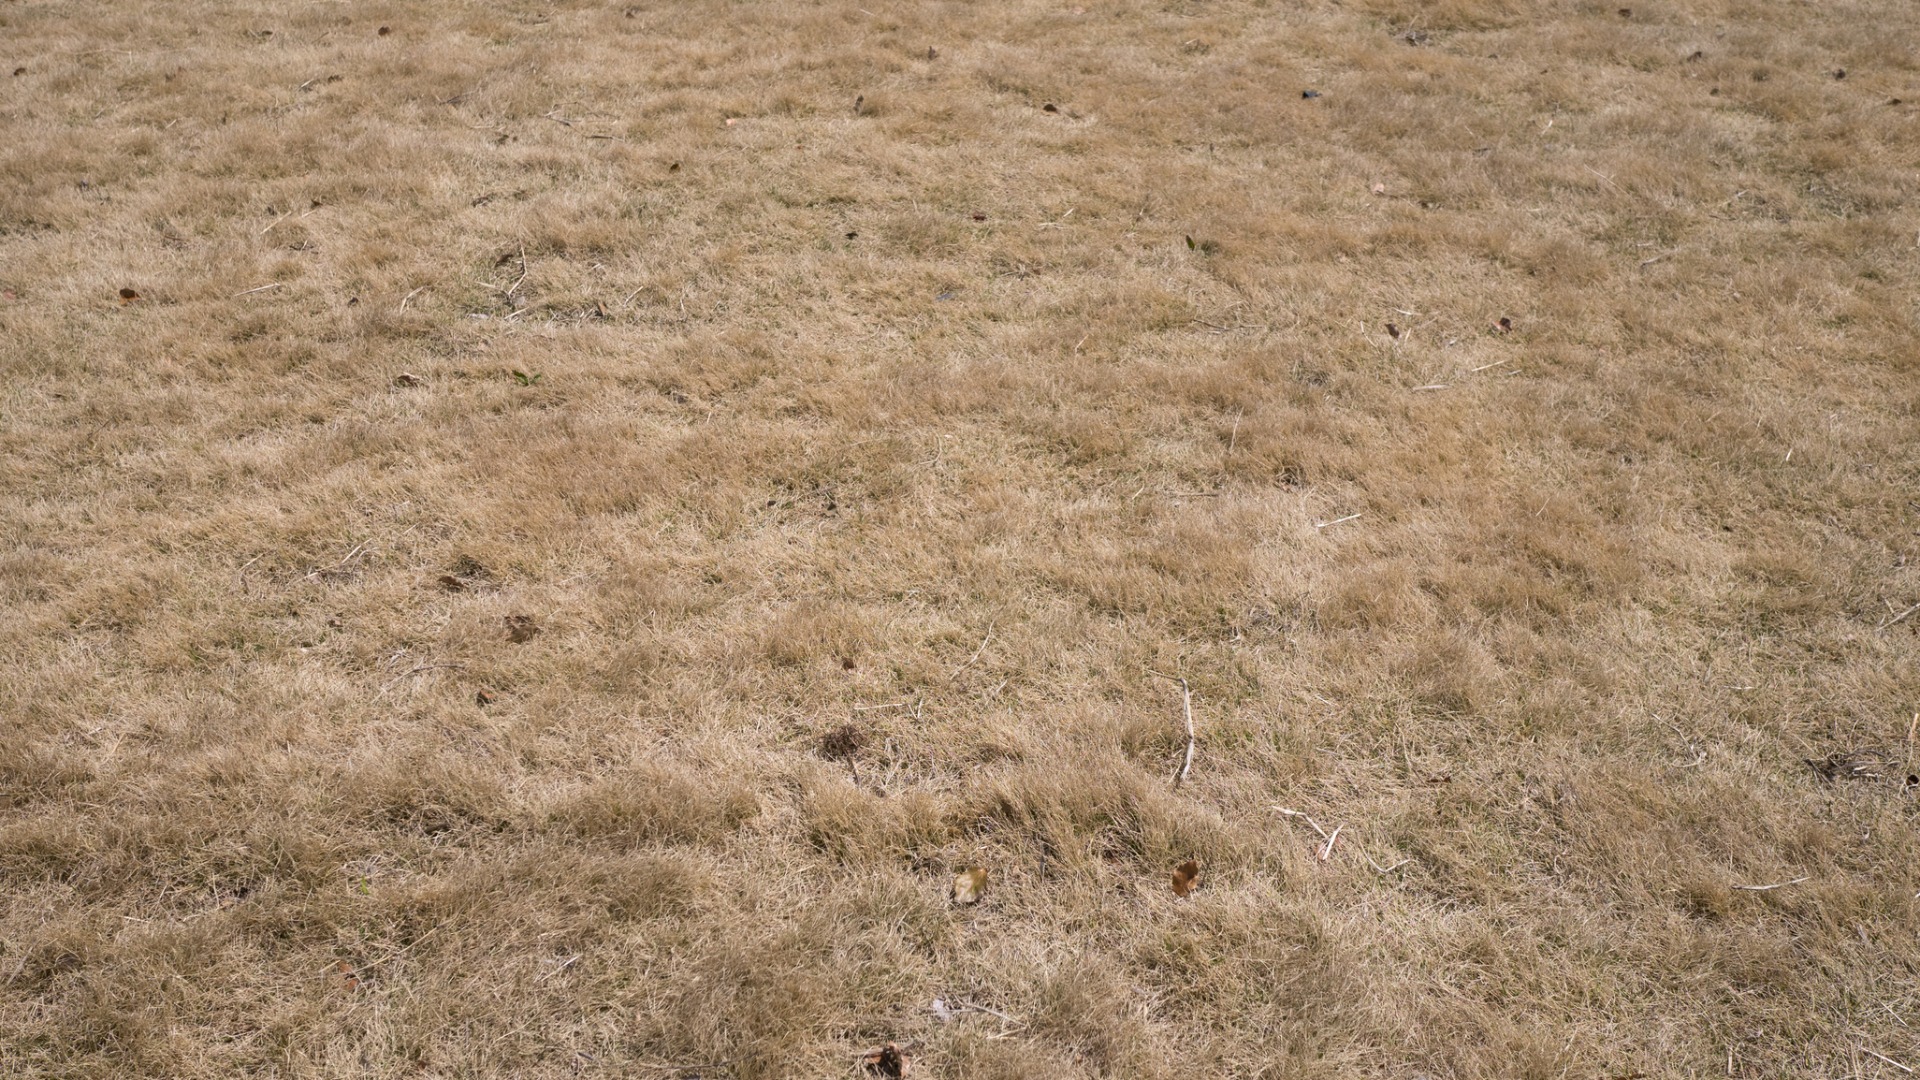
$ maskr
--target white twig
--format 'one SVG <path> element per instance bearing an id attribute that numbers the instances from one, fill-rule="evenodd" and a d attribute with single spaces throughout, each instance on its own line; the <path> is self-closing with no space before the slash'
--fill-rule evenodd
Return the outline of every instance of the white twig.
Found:
<path id="1" fill-rule="evenodd" d="M 1189 774 L 1194 757 L 1196 740 L 1192 715 L 1190 687 L 1186 679 L 1150 669 L 1149 674 L 1178 684 L 1182 689 L 1184 718 L 1187 741 L 1182 765 L 1175 775 L 1173 782 L 1175 789 L 1179 788 Z"/>
<path id="2" fill-rule="evenodd" d="M 1434 391 L 1443 390 L 1448 388 L 1448 384 L 1429 384 L 1411 388 L 1412 391 Z"/>
<path id="3" fill-rule="evenodd" d="M 571 966 L 581 958 L 580 954 L 575 954 L 560 962 L 557 967 L 538 976 L 535 982 L 543 982 L 565 970 Z"/>
<path id="4" fill-rule="evenodd" d="M 243 291 L 232 295 L 234 298 L 260 292 L 281 288 L 283 284 L 276 282 Z"/>
<path id="5" fill-rule="evenodd" d="M 978 648 L 974 652 L 964 663 L 955 669 L 949 679 L 955 679 L 970 666 L 979 659 L 990 641 L 993 634 L 994 620 L 990 620 L 989 625 Z"/>
<path id="6" fill-rule="evenodd" d="M 1183 695 L 1183 707 L 1186 736 L 1186 746 L 1183 762 L 1173 781 L 1173 786 L 1177 789 L 1183 784 L 1190 772 L 1194 757 L 1196 741 L 1191 702 L 1191 694 L 1189 684 L 1185 678 L 1178 679 Z"/>
<path id="7" fill-rule="evenodd" d="M 505 290 L 505 295 L 512 302 L 514 293 L 526 279 L 529 273 L 524 244 L 521 244 L 519 254 L 523 272 L 520 278 L 511 286 Z"/>
<path id="8" fill-rule="evenodd" d="M 1512 362 L 1510 357 L 1487 364 L 1472 368 L 1469 373 L 1475 373 Z"/>
<path id="9" fill-rule="evenodd" d="M 1403 859 L 1393 864 L 1383 867 L 1362 849 L 1355 849 L 1360 851 L 1363 856 L 1377 873 L 1388 874 L 1410 863 L 1412 859 Z"/>
<path id="10" fill-rule="evenodd" d="M 1356 512 L 1356 513 L 1328 521 L 1315 523 L 1314 527 L 1317 529 L 1323 529 L 1335 525 L 1354 520 L 1362 516 L 1364 512 Z"/>
<path id="11" fill-rule="evenodd" d="M 450 669 L 464 669 L 467 665 L 457 662 L 445 662 L 441 663 L 429 663 L 418 665 L 390 680 L 384 686 L 375 700 L 382 696 L 395 685 L 408 678 L 431 670 Z"/>
<path id="12" fill-rule="evenodd" d="M 1297 817 L 1303 819 L 1324 840 L 1329 838 L 1329 834 L 1319 826 L 1317 822 L 1304 812 L 1282 807 L 1274 807 L 1276 811 L 1288 817 Z"/>
<path id="13" fill-rule="evenodd" d="M 1285 816 L 1299 818 L 1307 823 L 1322 839 L 1324 843 L 1317 853 L 1321 861 L 1328 861 L 1334 849 L 1335 842 L 1345 826 L 1337 826 L 1330 834 L 1309 815 L 1301 811 L 1277 806 L 1272 808 Z M 1411 859 L 1404 859 L 1389 865 L 1384 866 L 1373 859 L 1363 848 L 1350 844 L 1349 847 L 1359 852 L 1368 863 L 1378 874 L 1388 874 L 1411 862 Z"/>
<path id="14" fill-rule="evenodd" d="M 1883 1062 L 1893 1066 L 1910 1075 L 1914 1074 L 1914 1069 L 1895 1060 L 1863 1046 L 1857 1048 L 1862 1052 Z"/>
<path id="15" fill-rule="evenodd" d="M 1883 622 L 1875 629 L 1886 629 L 1903 621 L 1920 609 L 1920 602 L 1916 604 Z"/>
<path id="16" fill-rule="evenodd" d="M 1792 880 L 1762 885 L 1739 885 L 1731 886 L 1732 889 L 1740 891 L 1761 892 L 1773 890 L 1802 883 L 1810 879 L 1806 875 Z"/>
<path id="17" fill-rule="evenodd" d="M 978 1012 L 996 1017 L 1008 1023 L 1026 1026 L 1023 1022 L 1003 1012 L 973 1003 L 956 1001 L 951 1003 L 952 1007 L 962 1010 Z"/>

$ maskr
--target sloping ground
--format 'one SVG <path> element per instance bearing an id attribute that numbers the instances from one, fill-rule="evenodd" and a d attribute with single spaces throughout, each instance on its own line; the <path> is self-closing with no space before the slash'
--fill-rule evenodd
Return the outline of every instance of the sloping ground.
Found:
<path id="1" fill-rule="evenodd" d="M 0 9 L 0 1071 L 9 1076 L 836 1077 L 887 1040 L 905 1044 L 916 1077 L 1897 1076 L 1920 1066 L 1920 797 L 1906 789 L 1920 689 L 1920 372 L 1916 362 L 1920 10 L 1899 0 L 1547 0 L 1025 4 L 8 2 Z M 1187 782 L 1179 688 L 1189 679 L 1199 740 Z M 979 904 L 951 902 L 953 874 L 988 869 Z M 1176 897 L 1169 875 L 1192 858 L 1200 887 Z"/>

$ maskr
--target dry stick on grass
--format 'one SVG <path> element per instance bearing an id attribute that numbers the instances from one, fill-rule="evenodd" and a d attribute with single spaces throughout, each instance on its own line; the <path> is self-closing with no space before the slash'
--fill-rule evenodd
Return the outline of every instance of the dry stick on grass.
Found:
<path id="1" fill-rule="evenodd" d="M 446 669 L 464 669 L 467 665 L 457 662 L 446 662 L 442 663 L 430 663 L 418 665 L 388 681 L 375 697 L 376 702 L 397 684 L 411 677 L 431 670 Z"/>
<path id="2" fill-rule="evenodd" d="M 995 620 L 990 620 L 989 625 L 978 648 L 974 652 L 963 664 L 956 668 L 950 676 L 950 681 L 955 679 L 981 657 L 991 639 Z"/>
<path id="3" fill-rule="evenodd" d="M 527 278 L 530 272 L 525 252 L 524 243 L 519 246 L 519 257 L 522 268 L 522 274 L 511 287 L 505 290 L 505 294 L 511 303 L 514 299 L 514 294 Z"/>
<path id="4" fill-rule="evenodd" d="M 1322 529 L 1339 524 L 1354 520 L 1362 516 L 1364 512 L 1358 512 L 1339 518 L 1324 522 L 1318 522 L 1313 525 L 1317 529 Z"/>
<path id="5" fill-rule="evenodd" d="M 1733 890 L 1755 892 L 1765 892 L 1803 883 L 1810 879 L 1806 875 L 1789 881 L 1760 885 L 1737 885 L 1731 886 Z"/>
<path id="6" fill-rule="evenodd" d="M 1345 826 L 1338 826 L 1329 834 L 1309 815 L 1301 811 L 1276 806 L 1272 808 L 1285 816 L 1299 818 L 1305 821 L 1325 842 L 1323 847 L 1318 850 L 1318 857 L 1323 861 L 1328 861 L 1333 850 L 1335 841 Z M 1372 858 L 1363 848 L 1350 844 L 1350 848 L 1359 852 L 1362 856 L 1377 873 L 1387 874 L 1409 863 L 1411 859 L 1404 859 L 1384 867 Z"/>
<path id="7" fill-rule="evenodd" d="M 282 287 L 282 283 L 275 282 L 246 290 L 233 294 L 233 298 L 237 298 L 243 296 L 280 288 Z"/>
<path id="8" fill-rule="evenodd" d="M 1335 845 L 1344 825 L 1340 825 L 1335 828 L 1333 832 L 1327 839 L 1326 843 L 1319 853 L 1320 860 L 1324 862 L 1329 860 Z"/>
<path id="9" fill-rule="evenodd" d="M 1915 1073 L 1914 1069 L 1891 1058 L 1876 1052 L 1864 1046 L 1857 1046 L 1860 1051 L 1885 1063 L 1893 1066 L 1910 1075 Z"/>
<path id="10" fill-rule="evenodd" d="M 1880 624 L 1876 629 L 1886 629 L 1903 621 L 1920 609 L 1920 603 L 1917 603 Z"/>
<path id="11" fill-rule="evenodd" d="M 1186 743 L 1183 761 L 1173 779 L 1173 787 L 1178 790 L 1188 777 L 1193 763 L 1196 747 L 1196 736 L 1192 711 L 1190 686 L 1186 678 L 1169 675 L 1152 670 L 1153 675 L 1176 683 L 1180 686 L 1183 696 L 1183 711 L 1186 739 Z"/>

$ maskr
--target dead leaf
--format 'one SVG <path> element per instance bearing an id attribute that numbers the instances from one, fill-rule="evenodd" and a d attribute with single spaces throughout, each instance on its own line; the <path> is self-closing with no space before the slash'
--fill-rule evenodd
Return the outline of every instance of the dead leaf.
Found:
<path id="1" fill-rule="evenodd" d="M 450 592 L 461 592 L 469 588 L 468 583 L 452 574 L 446 574 L 439 577 L 438 582 L 443 589 Z"/>
<path id="2" fill-rule="evenodd" d="M 936 59 L 939 55 L 935 47 L 929 46 L 926 57 L 929 61 Z"/>
<path id="3" fill-rule="evenodd" d="M 908 1059 L 896 1042 L 889 1042 L 882 1047 L 863 1055 L 862 1062 L 867 1071 L 880 1076 L 892 1078 L 904 1078 L 908 1073 Z"/>
<path id="4" fill-rule="evenodd" d="M 507 616 L 505 620 L 510 641 L 517 644 L 529 642 L 541 631 L 532 616 L 521 614 Z"/>
<path id="5" fill-rule="evenodd" d="M 1372 193 L 1376 195 L 1385 195 L 1387 190 L 1383 183 L 1375 183 L 1371 189 Z"/>
<path id="6" fill-rule="evenodd" d="M 1190 859 L 1176 868 L 1172 874 L 1171 885 L 1176 896 L 1184 897 L 1190 894 L 1197 888 L 1200 868 L 1196 860 Z"/>
<path id="7" fill-rule="evenodd" d="M 424 379 L 412 373 L 402 372 L 394 377 L 393 382 L 394 386 L 409 388 L 424 385 Z"/>
<path id="8" fill-rule="evenodd" d="M 118 294 L 122 304 L 127 304 L 141 299 L 141 295 L 133 289 L 129 288 L 121 288 Z"/>
<path id="9" fill-rule="evenodd" d="M 985 867 L 973 867 L 955 876 L 952 885 L 952 900 L 959 905 L 968 905 L 976 903 L 980 900 L 987 883 L 989 874 Z"/>
<path id="10" fill-rule="evenodd" d="M 392 30 L 390 26 L 380 26 L 377 32 L 379 36 L 387 36 L 391 34 Z"/>
<path id="11" fill-rule="evenodd" d="M 1385 329 L 1392 338 L 1397 339 L 1401 337 L 1402 331 L 1392 322 L 1385 323 Z"/>
<path id="12" fill-rule="evenodd" d="M 1503 333 L 1510 333 L 1513 329 L 1512 319 L 1502 316 L 1495 325 L 1498 332 Z"/>
<path id="13" fill-rule="evenodd" d="M 496 701 L 496 695 L 489 691 L 483 689 L 476 692 L 475 700 L 477 705 L 484 707 L 493 703 Z"/>
<path id="14" fill-rule="evenodd" d="M 1042 105 L 1042 112 L 1053 113 L 1057 113 L 1061 110 L 1054 104 L 1049 102 Z"/>
<path id="15" fill-rule="evenodd" d="M 344 960 L 337 961 L 331 974 L 332 980 L 338 988 L 350 992 L 358 989 L 361 984 L 352 965 Z"/>

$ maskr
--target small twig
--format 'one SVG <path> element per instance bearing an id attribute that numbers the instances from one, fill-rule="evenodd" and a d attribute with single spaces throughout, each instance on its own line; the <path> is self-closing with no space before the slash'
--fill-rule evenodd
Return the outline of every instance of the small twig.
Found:
<path id="1" fill-rule="evenodd" d="M 1183 762 L 1173 781 L 1173 786 L 1177 789 L 1183 784 L 1190 772 L 1195 753 L 1196 739 L 1192 712 L 1190 687 L 1185 677 L 1178 680 L 1183 694 L 1183 708 L 1186 736 L 1186 744 Z"/>
<path id="2" fill-rule="evenodd" d="M 555 115 L 558 111 L 557 109 L 547 114 L 543 114 L 543 118 L 545 118 L 568 127 L 572 127 L 574 122 Z"/>
<path id="3" fill-rule="evenodd" d="M 1511 362 L 1511 358 L 1506 358 L 1470 369 L 1469 373 L 1476 373 Z"/>
<path id="4" fill-rule="evenodd" d="M 294 213 L 290 211 L 277 218 L 267 226 L 260 230 L 257 235 L 264 235 Z"/>
<path id="5" fill-rule="evenodd" d="M 1639 267 L 1644 268 L 1664 260 L 1677 253 L 1678 249 L 1663 253 L 1639 262 Z"/>
<path id="6" fill-rule="evenodd" d="M 996 1017 L 1008 1023 L 1026 1027 L 1025 1023 L 1003 1012 L 973 1003 L 956 1001 L 949 1003 L 951 1008 L 978 1012 Z"/>
<path id="7" fill-rule="evenodd" d="M 909 703 L 905 701 L 876 705 L 856 705 L 852 707 L 854 712 L 875 711 L 896 708 L 906 707 Z"/>
<path id="8" fill-rule="evenodd" d="M 1364 512 L 1358 512 L 1325 522 L 1319 522 L 1314 524 L 1315 529 L 1322 529 L 1339 524 L 1354 520 L 1362 516 Z"/>
<path id="9" fill-rule="evenodd" d="M 1880 624 L 1876 629 L 1886 629 L 1903 621 L 1920 609 L 1920 603 L 1917 603 Z"/>
<path id="10" fill-rule="evenodd" d="M 990 620 L 987 630 L 979 646 L 969 658 L 952 673 L 950 680 L 955 679 L 970 666 L 977 661 L 984 651 L 991 639 L 995 620 Z"/>
<path id="11" fill-rule="evenodd" d="M 233 298 L 280 288 L 282 287 L 282 283 L 275 282 L 264 285 L 233 294 Z"/>
<path id="12" fill-rule="evenodd" d="M 1806 875 L 1792 880 L 1762 885 L 1737 885 L 1731 886 L 1732 889 L 1740 891 L 1761 892 L 1773 890 L 1802 883 L 1810 879 Z"/>
<path id="13" fill-rule="evenodd" d="M 574 954 L 562 962 L 552 970 L 544 973 L 536 979 L 536 983 L 541 982 L 567 969 L 581 958 L 581 954 Z"/>
<path id="14" fill-rule="evenodd" d="M 1388 874 L 1410 863 L 1412 859 L 1403 859 L 1393 864 L 1383 867 L 1362 849 L 1357 848 L 1376 872 L 1383 875 Z"/>
<path id="15" fill-rule="evenodd" d="M 1326 843 L 1319 853 L 1320 860 L 1324 862 L 1329 859 L 1344 825 L 1340 825 L 1335 828 L 1333 832 L 1327 839 Z"/>
<path id="16" fill-rule="evenodd" d="M 1411 388 L 1412 391 L 1434 391 L 1443 390 L 1448 388 L 1448 384 L 1429 384 Z"/>
<path id="17" fill-rule="evenodd" d="M 1323 839 L 1324 844 L 1319 850 L 1318 855 L 1321 861 L 1327 861 L 1334 849 L 1335 842 L 1345 826 L 1337 826 L 1330 834 L 1309 815 L 1301 811 L 1276 806 L 1272 808 L 1284 816 L 1301 818 Z M 1410 863 L 1412 859 L 1404 859 L 1384 867 L 1362 848 L 1350 843 L 1349 847 L 1359 852 L 1368 863 L 1378 874 L 1388 874 Z"/>
<path id="18" fill-rule="evenodd" d="M 1297 817 L 1303 819 L 1324 840 L 1329 838 L 1329 834 L 1316 823 L 1313 818 L 1304 812 L 1282 807 L 1273 807 L 1278 812 L 1289 817 Z"/>
<path id="19" fill-rule="evenodd" d="M 519 279 L 504 292 L 507 297 L 512 302 L 514 293 L 526 279 L 529 273 L 524 244 L 520 244 L 519 253 L 520 261 L 523 272 Z"/>
<path id="20" fill-rule="evenodd" d="M 399 305 L 399 309 L 404 311 L 412 299 L 428 287 L 423 285 L 414 289 L 405 296 Z"/>
<path id="21" fill-rule="evenodd" d="M 1864 1046 L 1858 1046 L 1860 1051 L 1885 1063 L 1893 1066 L 1910 1075 L 1914 1074 L 1914 1069 L 1895 1060 L 1872 1050 Z"/>
<path id="22" fill-rule="evenodd" d="M 1625 190 L 1618 185 L 1612 178 L 1605 175 L 1590 166 L 1583 164 L 1583 167 L 1607 184 L 1623 194 L 1628 194 Z"/>
<path id="23" fill-rule="evenodd" d="M 418 674 L 437 669 L 464 669 L 466 664 L 458 662 L 420 664 L 388 681 L 377 696 L 376 700 L 383 695 L 395 685 L 404 680 Z"/>

